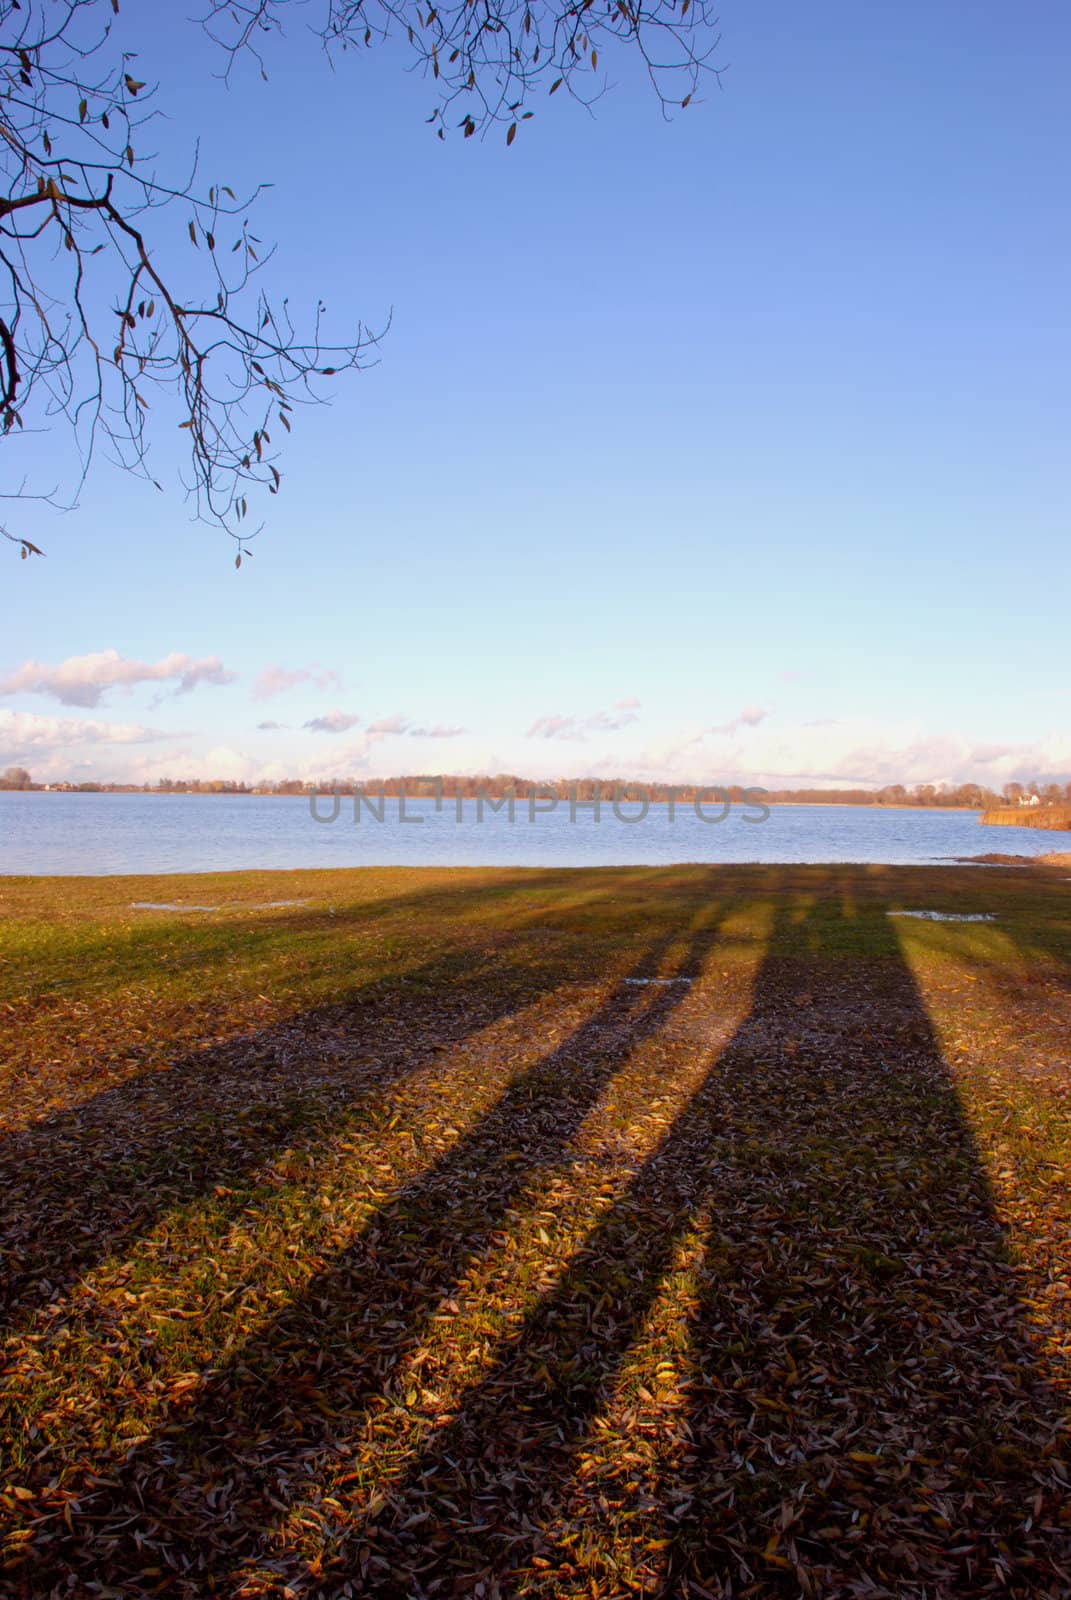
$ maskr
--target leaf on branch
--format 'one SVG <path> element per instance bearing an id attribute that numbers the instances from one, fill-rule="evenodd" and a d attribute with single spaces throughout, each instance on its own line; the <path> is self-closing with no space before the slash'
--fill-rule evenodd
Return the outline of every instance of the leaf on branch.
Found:
<path id="1" fill-rule="evenodd" d="M 32 554 L 44 557 L 44 552 L 28 539 L 8 533 L 6 529 L 0 527 L 0 535 L 20 546 L 20 557 L 24 560 Z"/>
<path id="2" fill-rule="evenodd" d="M 128 74 L 124 74 L 124 80 L 125 84 L 131 95 L 136 97 L 140 90 L 145 87 L 145 82 L 135 80 Z"/>
<path id="3" fill-rule="evenodd" d="M 516 136 L 517 128 L 517 122 L 512 122 L 508 130 L 506 137 L 506 143 L 508 148 L 512 144 Z"/>
<path id="4" fill-rule="evenodd" d="M 563 78 L 559 77 L 552 85 L 549 91 L 549 94 L 553 95 L 561 86 L 563 82 Z"/>
<path id="5" fill-rule="evenodd" d="M 83 98 L 79 103 L 79 117 L 80 123 L 84 123 L 88 114 L 88 105 L 86 99 Z"/>

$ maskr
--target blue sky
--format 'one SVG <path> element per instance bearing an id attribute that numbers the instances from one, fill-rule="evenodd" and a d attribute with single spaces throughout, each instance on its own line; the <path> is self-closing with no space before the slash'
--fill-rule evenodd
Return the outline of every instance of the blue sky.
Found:
<path id="1" fill-rule="evenodd" d="M 593 117 L 556 95 L 507 151 L 501 136 L 439 144 L 425 124 L 432 91 L 390 51 L 340 61 L 332 74 L 299 25 L 267 51 L 268 85 L 250 69 L 223 88 L 211 49 L 180 12 L 143 3 L 125 9 L 143 77 L 160 80 L 160 160 L 179 159 L 198 136 L 205 175 L 240 189 L 268 178 L 256 231 L 279 242 L 269 281 L 297 305 L 325 298 L 335 328 L 391 325 L 375 367 L 338 385 L 330 408 L 300 417 L 264 534 L 239 573 L 225 537 L 193 523 L 176 482 L 171 429 L 153 456 L 164 496 L 99 462 L 75 513 L 11 505 L 6 526 L 44 546 L 47 560 L 10 563 L 0 669 L 0 756 L 44 776 L 268 775 L 478 770 L 859 783 L 1071 775 L 1071 685 L 1066 668 L 1071 344 L 1067 66 L 1071 13 L 1049 0 L 1013 14 L 996 5 L 727 2 L 721 7 L 723 81 L 668 126 L 626 56 L 603 57 L 610 90 Z"/>

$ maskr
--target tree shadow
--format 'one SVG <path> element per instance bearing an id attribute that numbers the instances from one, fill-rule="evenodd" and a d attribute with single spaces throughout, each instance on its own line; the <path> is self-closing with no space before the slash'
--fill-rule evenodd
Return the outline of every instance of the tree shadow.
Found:
<path id="1" fill-rule="evenodd" d="M 893 927 L 877 904 L 856 905 L 847 887 L 813 904 L 782 905 L 749 1016 L 620 1202 L 592 1232 L 551 1291 L 411 1467 L 386 1509 L 341 1533 L 326 1561 L 334 1582 L 381 1595 L 490 1594 L 635 1593 L 837 1595 L 1063 1594 L 1071 1589 L 1064 1404 L 1044 1375 L 978 1153 Z M 679 1242 L 698 1225 L 705 1240 L 694 1288 L 686 1379 L 661 1411 L 654 1395 L 647 1423 L 660 1443 L 644 1464 L 634 1406 L 620 1429 L 622 1375 L 670 1274 Z M 842 960 L 854 919 L 878 914 L 866 959 Z"/>
<path id="2" fill-rule="evenodd" d="M 235 957 L 235 932 L 241 929 L 243 962 L 252 964 L 305 949 L 322 954 L 324 933 L 340 942 L 346 935 L 377 934 L 390 922 L 461 926 L 468 914 L 475 914 L 485 932 L 489 911 L 521 918 L 548 908 L 560 917 L 567 908 L 609 904 L 681 875 L 672 868 L 502 868 L 459 868 L 331 869 L 292 902 L 271 899 L 279 894 L 278 874 L 267 874 L 263 902 L 227 899 L 227 889 L 205 885 L 194 898 L 217 901 L 218 918 L 172 914 L 143 913 L 143 919 L 127 925 L 96 927 L 91 918 L 53 927 L 47 946 L 7 952 L 3 972 L 4 990 L 13 997 L 26 990 L 39 997 L 90 984 L 95 994 L 159 975 L 161 963 L 168 960 L 189 973 L 211 972 Z M 361 882 L 362 896 L 356 899 L 350 878 L 389 878 L 390 889 L 382 893 Z M 76 960 L 80 974 L 72 979 L 69 968 Z M 181 892 L 190 899 L 189 879 Z M 116 906 L 99 915 L 116 915 Z M 257 914 L 274 909 L 270 918 Z"/>
<path id="3" fill-rule="evenodd" d="M 417 921 L 428 927 L 460 924 L 469 908 L 482 911 L 502 905 L 523 915 L 534 893 L 542 899 L 577 890 L 575 874 L 540 869 L 473 872 L 473 883 L 466 883 L 464 871 L 442 869 L 444 882 L 428 884 L 429 869 L 409 869 L 419 885 L 405 887 L 407 868 L 391 872 L 392 889 L 342 906 L 325 904 L 349 892 L 347 883 L 329 883 L 307 903 L 299 901 L 267 918 L 255 914 L 271 908 L 270 904 L 226 902 L 226 890 L 219 891 L 221 918 L 178 920 L 179 915 L 153 916 L 127 928 L 88 928 L 80 923 L 55 928 L 44 951 L 36 942 L 25 954 L 9 953 L 4 965 L 4 988 L 13 997 L 25 989 L 39 999 L 90 986 L 96 998 L 114 988 L 158 977 L 162 964 L 189 974 L 211 973 L 235 958 L 235 935 L 240 929 L 242 962 L 251 967 L 268 960 L 308 953 L 323 959 L 325 934 L 338 946 L 350 935 L 377 934 L 389 921 Z M 609 900 L 614 891 L 607 874 L 586 873 L 585 893 L 594 899 Z M 79 975 L 72 979 L 69 968 L 76 960 Z M 278 894 L 278 887 L 265 886 L 264 895 Z"/>
<path id="4" fill-rule="evenodd" d="M 87 1487 L 69 1534 L 54 1535 L 38 1577 L 62 1570 L 112 1583 L 132 1582 L 150 1564 L 181 1576 L 186 1594 L 220 1592 L 240 1565 L 268 1557 L 274 1528 L 344 1441 L 358 1439 L 396 1370 L 414 1350 L 476 1256 L 492 1248 L 528 1189 L 571 1155 L 571 1141 L 638 1044 L 659 1034 L 688 990 L 688 981 L 649 986 L 636 980 L 662 975 L 686 981 L 697 976 L 718 938 L 723 907 L 708 900 L 689 927 L 673 926 L 651 941 L 628 976 L 565 1041 L 514 1076 L 490 1110 L 442 1157 L 378 1209 L 357 1238 L 329 1262 L 304 1291 L 224 1363 L 208 1371 L 191 1401 L 179 1405 L 150 1439 L 107 1466 L 107 1487 Z"/>
<path id="5" fill-rule="evenodd" d="M 590 977 L 579 954 L 585 912 L 598 918 L 603 933 L 629 923 L 633 901 L 650 883 L 672 886 L 673 873 L 640 869 L 632 873 L 586 872 L 581 885 L 569 872 L 503 872 L 488 883 L 461 879 L 349 908 L 330 925 L 332 938 L 344 943 L 347 933 L 397 913 L 435 927 L 438 951 L 398 972 L 368 976 L 358 968 L 339 982 L 340 999 L 298 1012 L 265 1028 L 239 1034 L 133 1075 L 66 1110 L 0 1135 L 0 1181 L 5 1200 L 0 1222 L 0 1334 L 44 1302 L 61 1297 L 80 1274 L 137 1241 L 164 1214 L 220 1187 L 236 1186 L 279 1151 L 332 1121 L 337 1132 L 357 1130 L 387 1094 L 434 1056 L 571 982 Z M 273 920 L 270 948 L 322 930 L 324 922 L 301 913 Z M 688 908 L 705 903 L 709 874 L 679 876 Z M 473 918 L 481 937 L 475 945 L 451 937 L 465 918 Z M 560 925 L 533 947 L 546 908 Z M 196 957 L 212 965 L 216 934 Z M 502 919 L 488 918 L 488 902 L 499 902 Z"/>
<path id="6" fill-rule="evenodd" d="M 331 1124 L 336 1133 L 357 1129 L 389 1092 L 438 1053 L 524 1008 L 576 977 L 575 953 L 565 940 L 534 953 L 525 935 L 530 886 L 510 876 L 494 892 L 511 902 L 509 923 L 496 927 L 481 949 L 452 943 L 442 924 L 457 904 L 483 906 L 480 889 L 438 887 L 429 894 L 396 898 L 408 916 L 437 919 L 441 950 L 398 973 L 368 977 L 356 970 L 340 988 L 344 997 L 137 1073 L 69 1108 L 0 1136 L 0 1181 L 5 1201 L 0 1224 L 0 1333 L 44 1302 L 60 1297 L 81 1274 L 116 1252 L 127 1249 L 165 1213 L 217 1188 L 237 1185 L 280 1150 Z M 299 936 L 308 923 L 290 918 L 270 936 L 273 944 Z M 351 918 L 340 915 L 331 934 L 344 940 Z M 364 907 L 357 907 L 352 918 L 363 927 Z"/>
<path id="7" fill-rule="evenodd" d="M 326 1464 L 361 1446 L 371 1417 L 475 1257 L 493 1246 L 534 1183 L 566 1158 L 579 1128 L 633 1049 L 670 1029 L 687 987 L 622 984 L 567 1041 L 521 1072 L 455 1147 L 384 1206 L 309 1286 L 121 1459 L 96 1462 L 67 1529 L 58 1518 L 26 1594 L 52 1582 L 167 1585 L 181 1595 L 267 1593 L 422 1595 L 640 1593 L 667 1595 L 1066 1595 L 1071 1590 L 1064 1410 L 1022 1302 L 976 1145 L 887 910 L 896 897 L 885 882 L 858 896 L 850 870 L 782 896 L 748 1015 L 667 1132 L 517 1331 L 498 1335 L 476 1381 L 377 1506 L 322 1525 L 322 1555 L 301 1572 L 275 1539 L 293 1509 L 315 1502 Z M 626 1376 L 691 1239 L 686 1339 L 669 1392 L 636 1399 Z M 715 904 L 678 959 L 671 934 L 652 942 L 632 976 L 699 976 L 715 950 L 724 909 Z"/>

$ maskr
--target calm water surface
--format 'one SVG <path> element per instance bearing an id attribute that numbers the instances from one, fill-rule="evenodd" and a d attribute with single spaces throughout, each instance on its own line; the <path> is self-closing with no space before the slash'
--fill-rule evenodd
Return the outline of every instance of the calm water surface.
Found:
<path id="1" fill-rule="evenodd" d="M 679 802 L 672 822 L 665 805 L 653 805 L 644 819 L 626 824 L 604 805 L 600 822 L 583 806 L 571 822 L 567 801 L 530 821 L 527 802 L 518 802 L 512 825 L 504 811 L 477 819 L 475 802 L 466 802 L 460 822 L 449 799 L 438 814 L 433 801 L 406 801 L 407 822 L 399 819 L 397 800 L 388 800 L 383 823 L 364 812 L 355 824 L 352 799 L 342 799 L 339 820 L 328 824 L 313 821 L 307 799 L 292 797 L 0 793 L 0 874 L 139 874 L 374 865 L 565 866 L 699 862 L 855 862 L 915 864 L 991 851 L 1037 856 L 1066 846 L 1068 835 L 1024 828 L 981 829 L 976 812 L 812 806 L 774 806 L 766 822 L 748 821 L 755 811 L 735 806 L 723 823 L 703 823 L 691 806 Z M 323 815 L 330 815 L 331 799 L 318 802 Z"/>

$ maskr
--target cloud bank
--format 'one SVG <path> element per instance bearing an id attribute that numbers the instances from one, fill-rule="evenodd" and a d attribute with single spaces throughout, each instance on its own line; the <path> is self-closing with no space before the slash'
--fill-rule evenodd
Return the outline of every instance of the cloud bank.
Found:
<path id="1" fill-rule="evenodd" d="M 219 657 L 196 659 L 181 653 L 172 653 L 154 664 L 122 657 L 114 648 L 86 655 L 71 657 L 56 665 L 28 661 L 0 681 L 0 695 L 37 694 L 49 696 L 66 705 L 90 708 L 97 706 L 105 695 L 115 689 L 130 689 L 141 683 L 175 683 L 175 694 L 185 694 L 202 684 L 223 685 L 235 681 L 236 674 L 225 669 Z"/>
<path id="2" fill-rule="evenodd" d="M 160 730 L 135 724 L 115 724 L 92 719 L 75 719 L 57 718 L 22 712 L 0 711 L 0 763 L 35 754 L 61 754 L 80 745 L 101 745 L 122 746 L 157 742 L 175 736 Z"/>

